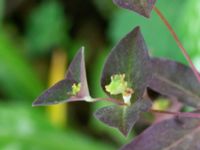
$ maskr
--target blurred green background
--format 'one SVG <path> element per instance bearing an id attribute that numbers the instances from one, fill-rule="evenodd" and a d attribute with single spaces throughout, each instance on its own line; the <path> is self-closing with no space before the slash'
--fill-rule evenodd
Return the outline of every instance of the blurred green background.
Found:
<path id="1" fill-rule="evenodd" d="M 67 67 L 76 52 L 82 45 L 86 47 L 86 61 L 89 86 L 92 96 L 97 97 L 102 97 L 104 96 L 99 83 L 100 76 L 104 61 L 111 48 L 126 34 L 139 24 L 149 49 L 149 53 L 153 56 L 165 57 L 174 60 L 187 64 L 179 49 L 167 29 L 156 14 L 152 12 L 151 18 L 147 19 L 127 10 L 121 9 L 115 6 L 111 0 L 71 0 L 0 0 L 0 107 L 0 149 L 3 150 L 76 150 L 112 150 L 117 149 L 127 142 L 134 136 L 141 132 L 145 127 L 145 123 L 138 123 L 128 138 L 124 138 L 117 130 L 108 127 L 96 120 L 92 114 L 97 108 L 108 105 L 106 102 L 100 102 L 93 104 L 79 102 L 59 105 L 51 107 L 32 107 L 32 103 L 37 96 L 45 89 L 64 77 Z M 171 24 L 177 33 L 195 64 L 200 70 L 200 0 L 177 0 L 175 1 L 158 1 L 156 5 L 164 14 Z"/>

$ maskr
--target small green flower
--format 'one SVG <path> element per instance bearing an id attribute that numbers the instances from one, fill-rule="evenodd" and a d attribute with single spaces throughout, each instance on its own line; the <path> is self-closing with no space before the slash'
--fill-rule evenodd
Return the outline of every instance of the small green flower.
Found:
<path id="1" fill-rule="evenodd" d="M 74 83 L 72 86 L 72 90 L 71 94 L 74 96 L 77 95 L 80 90 L 81 86 L 81 84 L 79 82 L 78 84 Z"/>
<path id="2" fill-rule="evenodd" d="M 128 87 L 128 84 L 126 80 L 125 82 L 125 74 L 116 74 L 112 76 L 111 75 L 111 80 L 110 84 L 106 85 L 105 87 L 106 91 L 110 93 L 112 95 L 122 94 L 123 98 L 125 103 L 129 105 L 131 104 L 130 100 L 133 93 L 134 93 L 133 89 Z"/>
<path id="3" fill-rule="evenodd" d="M 127 82 L 125 80 L 125 74 L 117 74 L 112 76 L 111 75 L 111 80 L 110 84 L 105 86 L 106 91 L 110 93 L 111 95 L 115 95 L 124 93 L 124 92 L 127 88 Z"/>

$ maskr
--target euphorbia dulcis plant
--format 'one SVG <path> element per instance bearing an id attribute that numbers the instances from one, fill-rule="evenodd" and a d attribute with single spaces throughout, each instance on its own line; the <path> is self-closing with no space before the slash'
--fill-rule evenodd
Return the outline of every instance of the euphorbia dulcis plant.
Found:
<path id="1" fill-rule="evenodd" d="M 200 124 L 198 112 L 185 113 L 175 112 L 164 112 L 151 109 L 152 101 L 156 98 L 151 96 L 151 92 L 149 90 L 156 92 L 157 96 L 173 97 L 183 104 L 196 108 L 200 108 L 200 85 L 198 79 L 199 73 L 195 70 L 194 66 L 191 68 L 180 63 L 159 58 L 151 58 L 139 27 L 136 27 L 123 38 L 118 43 L 111 51 L 107 58 L 102 72 L 101 83 L 102 88 L 108 96 L 107 98 L 94 98 L 90 95 L 88 87 L 86 73 L 84 57 L 84 47 L 80 48 L 69 67 L 65 78 L 54 85 L 45 91 L 37 98 L 33 104 L 33 106 L 42 106 L 60 103 L 78 101 L 95 102 L 101 100 L 107 100 L 115 103 L 113 105 L 101 108 L 94 113 L 95 117 L 109 126 L 118 128 L 126 137 L 136 122 L 140 117 L 140 113 L 149 111 L 154 112 L 160 112 L 174 115 L 177 117 L 154 124 L 131 143 L 123 148 L 123 150 L 135 149 L 146 150 L 154 150 L 180 148 L 181 141 L 190 146 L 182 136 L 187 137 L 188 135 L 193 137 L 198 136 L 200 139 Z M 134 11 L 146 17 L 150 17 L 150 13 L 154 7 L 156 0 L 112 0 L 119 6 Z M 169 28 L 173 36 L 175 33 L 156 7 L 156 10 L 161 18 Z M 181 48 L 181 46 L 177 37 L 175 35 L 175 39 Z M 173 138 L 166 139 L 168 135 L 172 135 Z M 161 134 L 163 131 L 167 132 L 166 136 Z M 177 134 L 176 136 L 174 128 L 177 128 Z M 194 140 L 193 144 L 198 146 Z M 192 61 L 188 63 L 192 66 Z M 191 123 L 187 123 L 188 119 Z"/>

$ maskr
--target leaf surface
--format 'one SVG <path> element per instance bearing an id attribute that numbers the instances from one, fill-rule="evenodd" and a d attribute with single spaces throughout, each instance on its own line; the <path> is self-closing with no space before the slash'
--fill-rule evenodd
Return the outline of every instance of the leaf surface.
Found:
<path id="1" fill-rule="evenodd" d="M 37 76 L 36 73 L 25 57 L 24 57 L 18 53 L 20 49 L 17 45 L 18 43 L 13 41 L 4 30 L 3 28 L 0 28 L 0 81 L 2 92 L 2 93 L 6 95 L 7 99 L 17 99 L 24 102 L 25 103 L 30 103 L 31 100 L 34 99 L 43 88 L 43 84 L 42 83 Z"/>
<path id="2" fill-rule="evenodd" d="M 152 10 L 154 5 L 156 2 L 156 0 L 113 0 L 114 3 L 120 7 L 134 11 L 148 18 L 150 17 L 150 14 Z"/>
<path id="3" fill-rule="evenodd" d="M 43 105 L 48 105 L 60 103 L 73 101 L 86 100 L 86 101 L 91 99 L 89 92 L 88 87 L 86 76 L 85 64 L 84 57 L 84 48 L 82 47 L 78 52 L 71 63 L 68 69 L 65 79 L 62 80 L 58 82 L 54 85 L 42 93 L 41 96 L 39 96 L 33 104 L 34 106 Z M 72 95 L 72 88 L 73 84 L 79 84 L 80 82 L 80 90 L 76 95 Z"/>
<path id="4" fill-rule="evenodd" d="M 125 106 L 115 105 L 104 107 L 97 110 L 94 115 L 95 115 L 95 117 L 104 123 L 112 127 L 118 128 L 126 137 L 136 122 L 139 118 L 140 114 L 140 112 L 147 111 L 151 106 L 151 101 L 147 100 L 143 100 L 141 99 L 137 101 L 132 105 L 130 106 Z"/>
<path id="5" fill-rule="evenodd" d="M 200 149 L 200 145 L 199 141 L 200 137 L 200 119 L 182 117 L 180 118 L 174 118 L 166 120 L 163 121 L 153 125 L 147 129 L 141 134 L 137 137 L 129 144 L 125 145 L 121 150 L 198 150 Z"/>
<path id="6" fill-rule="evenodd" d="M 35 8 L 33 8 L 32 12 L 28 16 L 26 20 L 26 25 L 27 23 L 26 30 L 26 40 L 28 47 L 29 53 L 31 57 L 35 57 L 43 55 L 50 53 L 51 48 L 57 46 L 62 47 L 66 44 L 63 44 L 69 42 L 69 38 L 67 34 L 64 34 L 69 31 L 69 20 L 67 16 L 65 15 L 63 5 L 57 1 L 43 1 Z"/>
<path id="7" fill-rule="evenodd" d="M 179 63 L 172 61 L 164 59 L 154 58 L 152 58 L 151 63 L 152 61 L 153 73 L 153 78 L 151 82 L 150 83 L 150 88 L 159 93 L 166 96 L 171 96 L 177 98 L 179 101 L 191 106 L 196 107 L 200 107 L 200 85 L 191 69 L 189 67 Z"/>
<path id="8" fill-rule="evenodd" d="M 110 106 L 103 108 L 99 109 L 95 114 L 96 118 L 97 118 L 106 124 L 113 127 L 117 128 L 125 135 L 127 135 L 139 117 L 139 113 L 143 110 L 142 109 L 144 105 L 145 107 L 144 111 L 148 110 L 149 107 L 151 107 L 151 102 L 146 100 L 142 100 L 143 95 L 148 84 L 152 77 L 150 58 L 149 57 L 147 48 L 139 27 L 136 27 L 129 33 L 113 48 L 108 57 L 105 63 L 102 75 L 101 81 L 101 85 L 103 89 L 107 94 L 108 96 L 113 98 L 119 100 L 123 101 L 123 94 L 113 94 L 107 91 L 106 87 L 111 81 L 111 77 L 117 74 L 121 75 L 125 75 L 125 82 L 127 82 L 129 88 L 133 89 L 133 93 L 131 96 L 131 101 L 132 105 L 128 106 Z"/>
<path id="9" fill-rule="evenodd" d="M 125 74 L 125 79 L 127 82 L 129 87 L 133 89 L 134 92 L 132 96 L 131 101 L 132 103 L 141 98 L 144 93 L 145 89 L 147 86 L 152 77 L 150 58 L 149 57 L 147 48 L 139 27 L 136 27 L 129 33 L 113 48 L 108 57 L 105 63 L 101 79 L 101 85 L 103 89 L 110 97 L 121 100 L 123 99 L 121 94 L 116 95 L 112 95 L 106 91 L 105 86 L 109 84 L 111 81 L 111 76 L 115 75 L 116 74 Z"/>

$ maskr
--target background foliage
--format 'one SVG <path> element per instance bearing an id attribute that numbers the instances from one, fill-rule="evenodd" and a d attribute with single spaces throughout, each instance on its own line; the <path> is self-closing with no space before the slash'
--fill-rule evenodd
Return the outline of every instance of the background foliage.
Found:
<path id="1" fill-rule="evenodd" d="M 117 8 L 110 0 L 101 0 L 85 1 L 84 3 L 80 0 L 28 0 L 0 0 L 0 82 L 1 86 L 0 91 L 0 149 L 4 150 L 43 149 L 87 149 L 97 150 L 100 149 L 106 149 L 110 150 L 118 148 L 123 144 L 128 142 L 130 138 L 141 132 L 146 124 L 141 120 L 126 140 L 117 130 L 109 128 L 96 120 L 92 116 L 92 111 L 102 106 L 107 106 L 106 102 L 99 102 L 95 104 L 87 104 L 83 102 L 79 102 L 62 107 L 44 107 L 34 108 L 30 105 L 36 97 L 53 82 L 62 78 L 67 65 L 72 59 L 78 48 L 83 45 L 86 47 L 86 61 L 89 84 L 91 95 L 100 97 L 104 95 L 100 86 L 99 81 L 104 60 L 113 45 L 126 34 L 137 25 L 139 24 L 152 56 L 157 56 L 169 58 L 186 64 L 186 62 L 170 34 L 157 15 L 153 11 L 151 19 L 145 19 L 138 15 L 127 10 Z M 179 36 L 196 65 L 200 70 L 200 40 L 198 35 L 199 31 L 200 13 L 199 8 L 200 4 L 200 0 L 185 1 L 177 0 L 170 3 L 167 1 L 158 1 L 156 6 L 161 9 Z"/>

